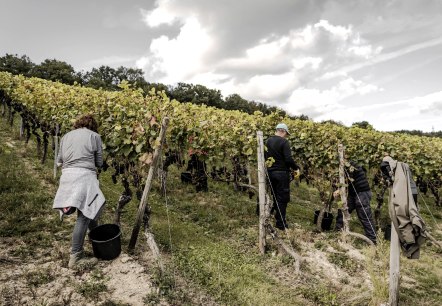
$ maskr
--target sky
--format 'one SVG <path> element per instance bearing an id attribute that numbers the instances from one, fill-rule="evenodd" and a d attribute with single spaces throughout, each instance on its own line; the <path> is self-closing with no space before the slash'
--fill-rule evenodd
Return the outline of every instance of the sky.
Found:
<path id="1" fill-rule="evenodd" d="M 224 97 L 236 93 L 244 98 L 280 107 L 293 115 L 305 114 L 316 121 L 332 119 L 350 126 L 353 122 L 368 121 L 376 130 L 387 131 L 404 129 L 430 131 L 442 128 L 442 0 L 176 0 L 137 0 L 133 1 L 97 0 L 0 0 L 0 57 L 7 53 L 29 56 L 33 62 L 38 63 L 48 58 L 66 61 L 77 70 L 88 70 L 101 65 L 134 67 L 143 69 L 147 81 L 173 85 L 179 82 L 201 84 L 213 89 L 219 89 Z"/>

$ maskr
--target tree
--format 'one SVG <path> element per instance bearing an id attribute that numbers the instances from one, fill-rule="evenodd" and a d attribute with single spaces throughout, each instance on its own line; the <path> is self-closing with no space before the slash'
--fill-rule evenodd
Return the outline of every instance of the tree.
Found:
<path id="1" fill-rule="evenodd" d="M 121 66 L 120 67 L 116 69 L 115 74 L 118 81 L 118 84 L 125 80 L 126 81 L 134 87 L 137 88 L 142 88 L 148 84 L 144 78 L 144 73 L 141 69 L 133 68 L 129 68 Z"/>
<path id="2" fill-rule="evenodd" d="M 222 96 L 219 90 L 210 89 L 202 85 L 196 85 L 184 83 L 178 83 L 177 86 L 169 88 L 169 92 L 170 98 L 175 99 L 181 102 L 190 102 L 196 104 L 203 104 L 220 108 L 222 108 L 223 103 Z"/>
<path id="3" fill-rule="evenodd" d="M 359 127 L 359 128 L 372 130 L 374 129 L 373 126 L 366 121 L 361 121 L 359 122 L 354 122 L 351 127 Z"/>
<path id="4" fill-rule="evenodd" d="M 65 62 L 54 59 L 47 59 L 40 64 L 35 66 L 32 70 L 32 76 L 44 79 L 53 81 L 57 81 L 63 83 L 72 85 L 75 82 L 80 80 L 73 67 Z"/>
<path id="5" fill-rule="evenodd" d="M 291 114 L 289 117 L 290 119 L 297 120 L 307 121 L 312 120 L 306 115 L 302 114 L 298 116 L 298 115 L 291 116 Z"/>
<path id="6" fill-rule="evenodd" d="M 248 100 L 244 99 L 238 94 L 232 94 L 225 98 L 224 107 L 222 107 L 228 110 L 239 110 L 250 114 L 253 113 L 253 108 L 251 104 Z"/>
<path id="7" fill-rule="evenodd" d="M 151 91 L 152 88 L 155 88 L 155 91 L 165 91 L 166 95 L 170 97 L 169 87 L 166 85 L 162 83 L 147 83 L 147 81 L 145 85 L 141 87 L 146 94 Z"/>
<path id="8" fill-rule="evenodd" d="M 21 74 L 25 76 L 30 77 L 33 69 L 35 65 L 30 59 L 30 58 L 23 54 L 20 58 L 17 54 L 13 55 L 11 54 L 7 54 L 0 58 L 0 71 L 5 71 L 17 75 Z"/>
<path id="9" fill-rule="evenodd" d="M 84 82 L 85 86 L 90 87 L 97 89 L 101 88 L 107 90 L 118 90 L 118 85 L 120 81 L 117 76 L 116 70 L 108 66 L 103 65 L 98 68 L 93 68 L 90 72 L 86 72 L 84 76 Z"/>
<path id="10" fill-rule="evenodd" d="M 343 126 L 341 127 L 346 126 L 340 121 L 338 121 L 330 119 L 329 120 L 325 120 L 320 122 L 322 124 L 331 124 L 339 126 Z"/>
<path id="11" fill-rule="evenodd" d="M 98 89 L 101 88 L 107 90 L 119 90 L 121 89 L 117 86 L 124 81 L 126 81 L 135 88 L 145 88 L 148 84 L 144 78 L 142 69 L 130 68 L 121 66 L 116 69 L 104 65 L 97 68 L 93 68 L 90 72 L 86 72 L 83 79 L 83 82 L 86 86 Z"/>
<path id="12" fill-rule="evenodd" d="M 222 107 L 223 101 L 222 96 L 220 90 L 210 89 L 202 85 L 195 85 L 193 88 L 196 94 L 194 100 L 196 104 L 204 104 L 206 105 L 215 107 L 220 108 Z"/>

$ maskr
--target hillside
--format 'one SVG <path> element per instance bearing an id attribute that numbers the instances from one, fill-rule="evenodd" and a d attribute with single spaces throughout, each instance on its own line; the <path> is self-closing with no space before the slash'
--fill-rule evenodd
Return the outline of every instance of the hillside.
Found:
<path id="1" fill-rule="evenodd" d="M 152 210 L 151 226 L 164 258 L 167 273 L 161 276 L 141 234 L 134 255 L 127 255 L 126 250 L 138 203 L 135 199 L 129 204 L 122 220 L 123 240 L 123 255 L 111 262 L 101 261 L 96 268 L 73 272 L 67 269 L 69 247 L 74 218 L 68 218 L 61 225 L 57 214 L 51 208 L 58 182 L 52 178 L 52 164 L 50 159 L 42 166 L 36 157 L 35 145 L 32 141 L 26 146 L 18 137 L 18 126 L 10 127 L 0 118 L 0 183 L 2 219 L 0 223 L 0 242 L 3 246 L 0 252 L 0 305 L 140 305 L 144 304 L 197 305 L 365 305 L 369 304 L 378 305 L 388 297 L 388 243 L 381 243 L 375 248 L 366 247 L 363 242 L 351 240 L 343 241 L 340 234 L 333 232 L 317 233 L 312 222 L 314 210 L 321 206 L 317 189 L 303 183 L 291 186 L 292 198 L 287 215 L 292 226 L 283 238 L 289 244 L 303 257 L 300 273 L 295 275 L 293 260 L 279 251 L 275 244 L 271 244 L 265 256 L 259 256 L 257 243 L 258 231 L 255 210 L 256 198 L 250 199 L 246 193 L 235 191 L 231 185 L 209 180 L 209 193 L 196 193 L 193 186 L 182 184 L 179 179 L 180 170 L 171 165 L 167 183 L 167 197 L 161 197 L 157 181 L 148 200 Z M 442 266 L 441 251 L 429 244 L 423 248 L 421 259 L 416 261 L 402 259 L 400 300 L 403 305 L 436 305 L 442 298 L 441 290 Z M 111 222 L 116 202 L 122 190 L 121 185 L 113 185 L 109 171 L 100 175 L 101 185 L 108 201 L 103 222 Z M 424 198 L 435 219 L 422 206 L 422 215 L 435 236 L 440 240 L 442 215 L 439 207 L 435 207 L 433 197 Z M 353 215 L 352 229 L 362 233 L 357 218 Z M 385 224 L 388 218 L 385 204 L 381 218 Z"/>

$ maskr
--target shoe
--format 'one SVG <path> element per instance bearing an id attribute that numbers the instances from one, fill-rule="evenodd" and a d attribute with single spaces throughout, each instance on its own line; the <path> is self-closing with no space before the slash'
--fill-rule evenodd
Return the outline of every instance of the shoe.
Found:
<path id="1" fill-rule="evenodd" d="M 94 257 L 85 257 L 83 251 L 81 251 L 70 255 L 70 259 L 68 265 L 69 269 L 73 269 L 79 266 L 91 267 L 98 263 L 98 259 Z"/>
<path id="2" fill-rule="evenodd" d="M 283 226 L 285 225 L 275 224 L 275 227 L 280 230 L 282 231 L 286 231 L 284 230 L 288 228 L 288 226 L 287 225 Z"/>

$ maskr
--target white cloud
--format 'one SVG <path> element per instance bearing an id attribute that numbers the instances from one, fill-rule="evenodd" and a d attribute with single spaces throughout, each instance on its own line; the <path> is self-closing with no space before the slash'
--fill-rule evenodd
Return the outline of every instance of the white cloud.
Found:
<path id="1" fill-rule="evenodd" d="M 315 38 L 315 32 L 314 34 L 312 25 L 306 25 L 303 29 L 290 31 L 290 33 L 291 45 L 293 49 L 304 48 L 309 47 L 307 46 L 312 46 Z"/>
<path id="2" fill-rule="evenodd" d="M 337 26 L 330 24 L 328 20 L 321 20 L 313 26 L 316 28 L 321 28 L 332 34 L 333 37 L 338 38 L 344 41 L 349 39 L 349 38 L 352 34 L 352 27 L 351 25 L 347 27 L 341 26 Z"/>
<path id="3" fill-rule="evenodd" d="M 175 38 L 171 38 L 164 36 L 152 40 L 150 47 L 151 55 L 151 69 L 146 70 L 152 74 L 157 73 L 166 75 L 160 79 L 161 82 L 172 83 L 185 81 L 204 71 L 204 58 L 212 47 L 212 40 L 210 36 L 207 32 L 195 18 L 188 18 L 185 22 L 180 31 L 179 35 Z"/>
<path id="4" fill-rule="evenodd" d="M 281 95 L 289 91 L 297 86 L 298 82 L 297 78 L 293 72 L 289 72 L 284 74 L 272 75 L 260 75 L 254 76 L 246 83 L 238 84 L 237 88 L 239 93 L 245 96 L 250 97 L 250 99 L 270 101 L 276 97 Z"/>
<path id="5" fill-rule="evenodd" d="M 302 69 L 308 66 L 312 67 L 314 70 L 318 69 L 320 65 L 323 61 L 323 59 L 319 57 L 300 57 L 292 60 L 292 64 L 295 69 L 298 70 Z"/>
<path id="6" fill-rule="evenodd" d="M 143 21 L 150 27 L 156 27 L 160 25 L 165 24 L 171 25 L 177 19 L 177 15 L 175 14 L 173 9 L 171 5 L 171 1 L 167 0 L 157 0 L 157 6 L 154 10 L 150 11 L 146 11 L 141 8 L 141 13 L 143 17 Z"/>
<path id="7" fill-rule="evenodd" d="M 289 42 L 288 37 L 284 36 L 269 42 L 266 40 L 261 41 L 261 43 L 246 50 L 245 51 L 245 56 L 237 58 L 226 58 L 220 66 L 227 67 L 231 67 L 236 69 L 241 68 L 249 68 L 262 66 L 273 65 L 281 60 L 281 59 L 286 57 L 285 52 L 285 48 Z"/>
<path id="8" fill-rule="evenodd" d="M 146 56 L 144 56 L 142 57 L 138 59 L 137 59 L 136 63 L 136 67 L 140 69 L 142 69 L 147 66 L 150 62 L 148 57 Z"/>
<path id="9" fill-rule="evenodd" d="M 322 119 L 321 116 L 343 108 L 343 105 L 339 102 L 346 98 L 355 95 L 364 95 L 381 90 L 376 86 L 371 84 L 367 84 L 359 80 L 355 80 L 352 78 L 348 78 L 343 80 L 336 85 L 329 89 L 323 90 L 308 88 L 300 88 L 293 91 L 289 99 L 289 101 L 285 106 L 288 111 L 294 114 L 306 114 L 311 116 L 315 119 Z"/>
<path id="10" fill-rule="evenodd" d="M 372 58 L 373 56 L 378 54 L 382 51 L 382 47 L 379 47 L 374 50 L 372 49 L 374 48 L 370 45 L 365 45 L 361 46 L 353 46 L 348 48 L 348 51 L 355 54 L 356 55 L 362 57 L 366 59 Z"/>

